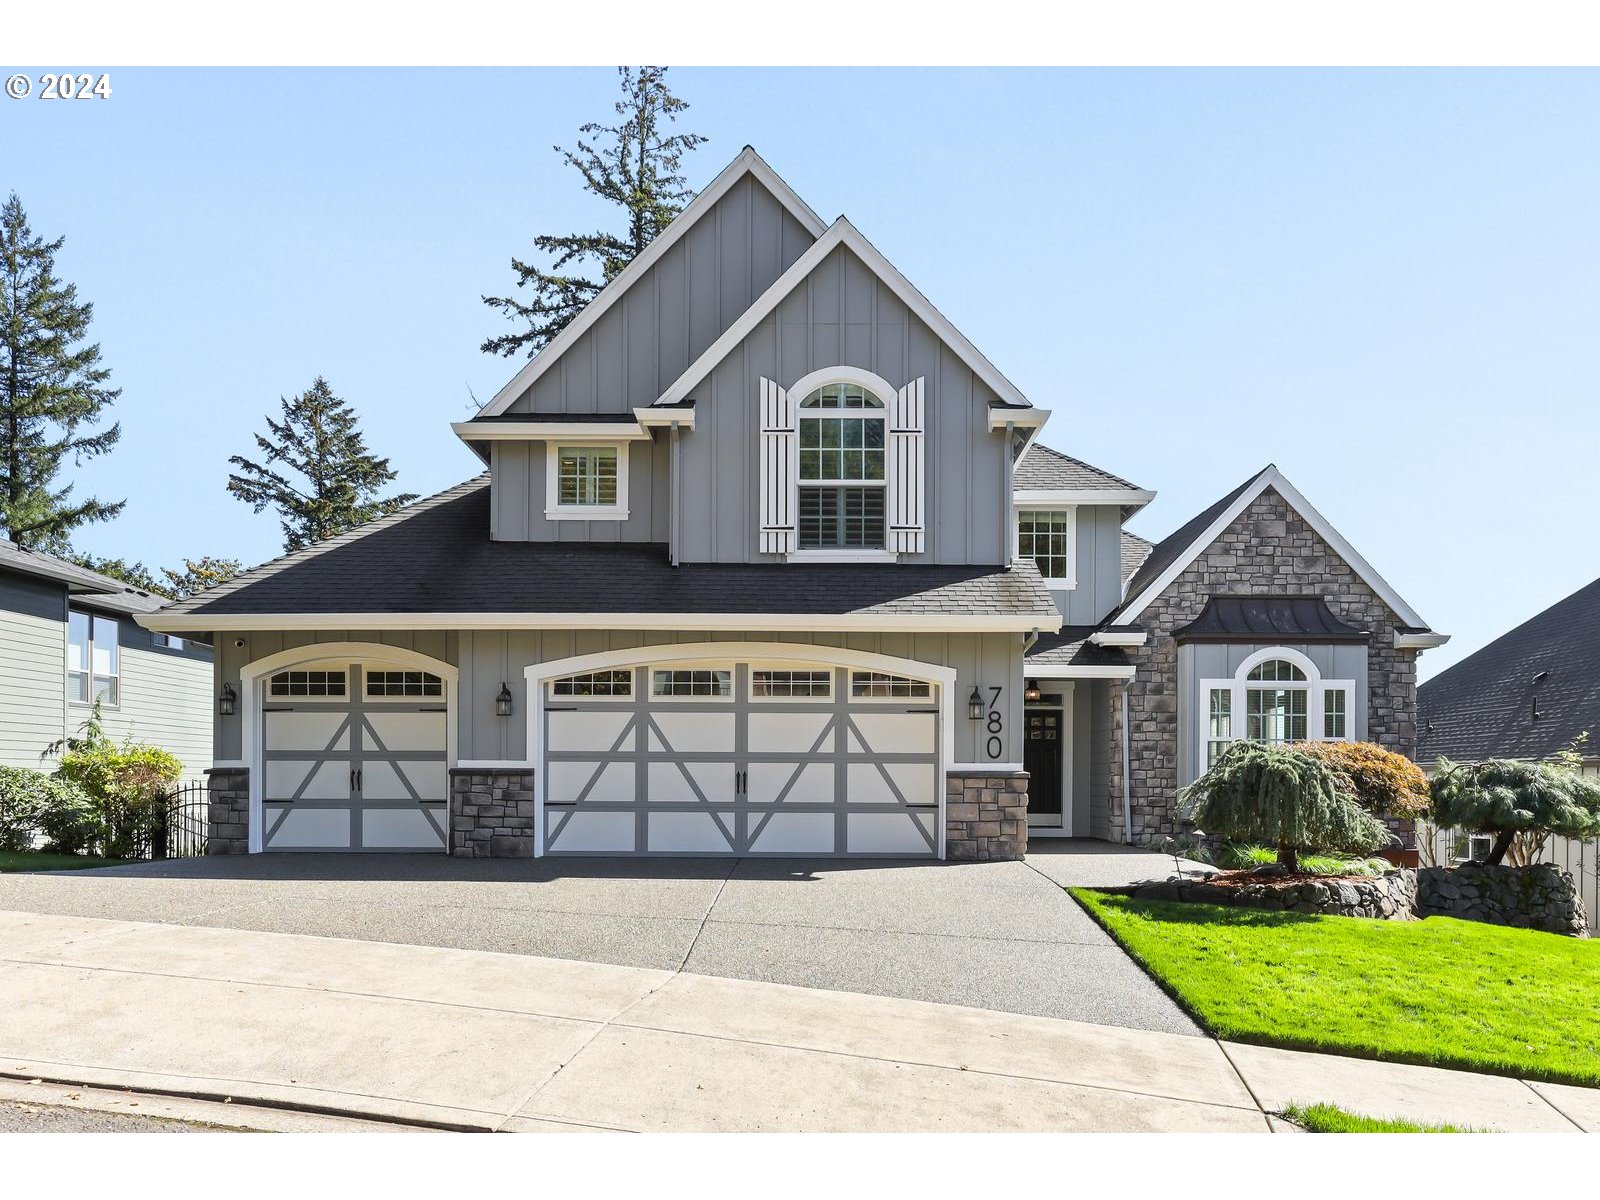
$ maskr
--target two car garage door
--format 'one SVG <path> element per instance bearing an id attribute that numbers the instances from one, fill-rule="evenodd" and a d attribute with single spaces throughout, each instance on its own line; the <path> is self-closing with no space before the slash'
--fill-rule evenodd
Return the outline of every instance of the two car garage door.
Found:
<path id="1" fill-rule="evenodd" d="M 832 666 L 737 663 L 641 665 L 588 672 L 547 681 L 544 714 L 544 837 L 546 853 L 622 855 L 937 855 L 940 787 L 938 685 L 881 671 Z"/>

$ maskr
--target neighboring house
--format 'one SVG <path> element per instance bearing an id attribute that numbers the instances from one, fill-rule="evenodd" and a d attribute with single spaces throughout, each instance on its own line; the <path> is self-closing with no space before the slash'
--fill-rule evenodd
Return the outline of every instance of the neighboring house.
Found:
<path id="1" fill-rule="evenodd" d="M 132 618 L 160 607 L 164 600 L 66 561 L 0 540 L 0 764 L 50 771 L 55 763 L 43 757 L 46 748 L 80 732 L 99 698 L 103 729 L 115 741 L 126 737 L 167 748 L 182 761 L 186 776 L 196 778 L 210 766 L 212 755 L 212 647 L 176 634 L 151 633 Z"/>
<path id="2" fill-rule="evenodd" d="M 1156 547 L 1122 528 L 1154 493 L 1034 443 L 1049 414 L 1031 403 L 843 217 L 827 225 L 749 148 L 457 435 L 486 462 L 485 475 L 142 619 L 149 629 L 215 634 L 219 655 L 212 850 L 417 849 L 472 855 L 575 854 L 1021 856 L 1032 837 L 1084 834 L 1144 842 L 1176 826 L 1172 794 L 1209 746 L 1233 736 L 1372 737 L 1409 749 L 1417 650 L 1440 640 L 1271 468 Z M 1121 713 L 1136 720 L 1124 784 Z"/>
<path id="3" fill-rule="evenodd" d="M 1419 721 L 1418 760 L 1430 772 L 1440 757 L 1459 763 L 1491 759 L 1547 760 L 1570 749 L 1578 749 L 1584 774 L 1600 775 L 1600 583 L 1599 579 L 1548 608 L 1421 685 L 1418 694 Z M 1586 905 L 1591 928 L 1600 929 L 1600 841 L 1581 842 L 1552 836 L 1542 845 L 1537 859 L 1555 863 L 1573 874 Z M 1488 835 L 1441 829 L 1434 852 L 1437 859 L 1483 859 L 1494 840 Z"/>

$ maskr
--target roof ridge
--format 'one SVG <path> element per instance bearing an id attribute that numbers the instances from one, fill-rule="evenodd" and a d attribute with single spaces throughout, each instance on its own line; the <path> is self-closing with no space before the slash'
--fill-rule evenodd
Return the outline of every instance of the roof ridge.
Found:
<path id="1" fill-rule="evenodd" d="M 209 602 L 297 563 L 320 555 L 392 526 L 450 500 L 487 485 L 491 474 L 486 471 L 476 476 L 430 496 L 418 500 L 332 537 L 280 555 L 255 566 L 214 587 L 198 592 L 164 607 L 163 611 L 174 613 L 188 612 L 203 602 Z"/>

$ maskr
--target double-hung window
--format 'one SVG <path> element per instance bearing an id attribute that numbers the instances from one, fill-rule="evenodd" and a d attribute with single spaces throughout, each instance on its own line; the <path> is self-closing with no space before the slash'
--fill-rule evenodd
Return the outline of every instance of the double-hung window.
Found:
<path id="1" fill-rule="evenodd" d="M 1075 508 L 1055 509 L 1021 509 L 1016 513 L 1016 556 L 1033 560 L 1048 586 L 1055 588 L 1071 588 L 1075 586 L 1073 543 L 1075 538 Z"/>
<path id="2" fill-rule="evenodd" d="M 97 702 L 109 706 L 119 705 L 120 659 L 118 640 L 118 623 L 114 618 L 71 609 L 68 621 L 67 698 L 70 702 L 86 704 Z"/>
<path id="3" fill-rule="evenodd" d="M 802 550 L 881 550 L 885 548 L 885 425 L 883 401 L 865 389 L 855 384 L 835 383 L 818 388 L 801 402 L 798 423 L 799 451 L 797 545 Z"/>
<path id="4" fill-rule="evenodd" d="M 550 443 L 547 454 L 546 517 L 559 520 L 620 520 L 627 518 L 627 445 L 588 443 L 562 444 Z"/>

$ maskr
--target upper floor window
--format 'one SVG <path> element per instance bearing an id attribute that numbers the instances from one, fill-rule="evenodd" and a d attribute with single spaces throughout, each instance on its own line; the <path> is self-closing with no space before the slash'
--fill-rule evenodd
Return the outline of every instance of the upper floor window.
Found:
<path id="1" fill-rule="evenodd" d="M 835 383 L 816 389 L 801 402 L 799 416 L 798 548 L 803 549 L 883 549 L 885 545 L 885 424 L 883 401 L 859 385 Z"/>
<path id="2" fill-rule="evenodd" d="M 546 515 L 549 519 L 618 520 L 627 518 L 627 444 L 551 444 L 548 448 L 547 466 Z"/>
<path id="3" fill-rule="evenodd" d="M 1204 767 L 1212 766 L 1231 742 L 1240 738 L 1273 743 L 1319 740 L 1346 740 L 1350 737 L 1349 714 L 1353 712 L 1355 681 L 1323 678 L 1313 662 L 1296 651 L 1276 648 L 1249 655 L 1230 680 L 1205 680 L 1202 684 L 1204 698 L 1200 735 L 1205 750 Z"/>
<path id="4" fill-rule="evenodd" d="M 115 707 L 119 702 L 120 657 L 118 642 L 118 622 L 113 618 L 71 609 L 68 624 L 67 699 L 75 703 L 100 703 Z"/>
<path id="5" fill-rule="evenodd" d="M 1033 559 L 1046 584 L 1060 588 L 1075 587 L 1074 541 L 1075 535 L 1075 510 L 1071 508 L 1057 509 L 1026 509 L 1017 511 L 1016 557 Z"/>

